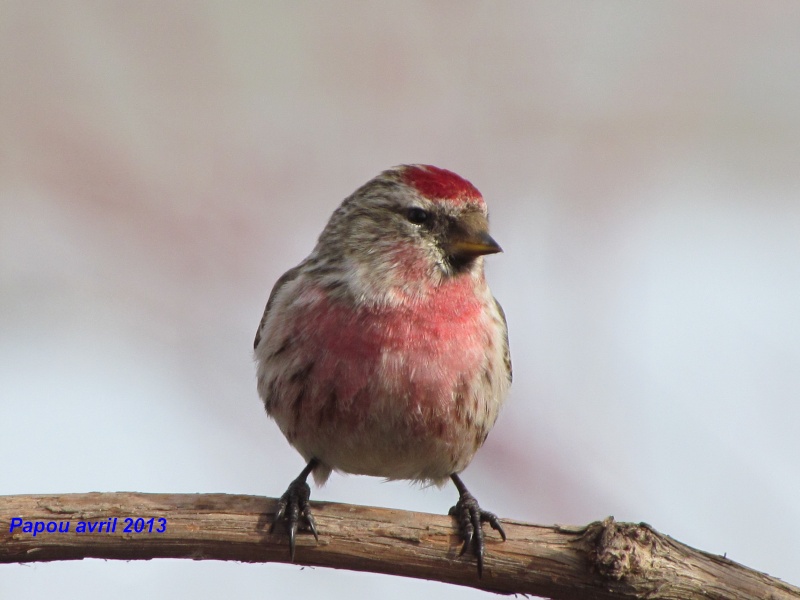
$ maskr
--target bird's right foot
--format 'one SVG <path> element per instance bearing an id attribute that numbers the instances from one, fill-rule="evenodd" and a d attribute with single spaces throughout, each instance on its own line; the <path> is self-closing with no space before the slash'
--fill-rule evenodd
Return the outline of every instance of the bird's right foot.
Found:
<path id="1" fill-rule="evenodd" d="M 290 546 L 291 561 L 294 562 L 296 533 L 300 525 L 306 526 L 313 534 L 316 540 L 319 540 L 316 524 L 309 506 L 310 488 L 306 480 L 308 476 L 318 464 L 317 459 L 312 459 L 297 478 L 291 482 L 285 493 L 280 497 L 274 521 L 270 529 L 270 534 L 274 531 L 276 524 L 280 521 L 285 521 L 288 527 Z"/>

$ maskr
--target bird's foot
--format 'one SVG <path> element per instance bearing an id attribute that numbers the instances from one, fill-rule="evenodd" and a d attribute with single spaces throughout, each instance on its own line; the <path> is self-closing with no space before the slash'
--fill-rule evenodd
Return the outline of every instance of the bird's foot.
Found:
<path id="1" fill-rule="evenodd" d="M 280 521 L 285 521 L 288 527 L 290 546 L 291 561 L 294 562 L 295 556 L 295 543 L 297 530 L 300 525 L 307 527 L 313 534 L 316 540 L 319 541 L 316 523 L 310 509 L 309 501 L 310 495 L 310 488 L 306 481 L 308 475 L 317 464 L 313 459 L 303 471 L 298 478 L 292 481 L 284 494 L 280 497 L 274 521 L 270 529 L 270 534 L 274 531 L 276 524 Z"/>
<path id="2" fill-rule="evenodd" d="M 460 534 L 464 542 L 460 554 L 461 555 L 471 549 L 477 560 L 478 577 L 482 577 L 485 548 L 484 534 L 482 528 L 482 524 L 488 522 L 492 528 L 498 531 L 505 542 L 506 535 L 497 516 L 493 513 L 481 509 L 477 501 L 454 474 L 453 479 L 459 489 L 460 495 L 457 504 L 450 509 L 449 514 L 456 518 Z"/>

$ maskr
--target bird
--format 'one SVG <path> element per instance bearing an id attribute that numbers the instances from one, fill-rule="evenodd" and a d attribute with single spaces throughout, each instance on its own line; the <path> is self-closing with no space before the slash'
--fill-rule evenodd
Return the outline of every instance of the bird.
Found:
<path id="1" fill-rule="evenodd" d="M 267 412 L 307 464 L 279 500 L 271 531 L 281 522 L 287 526 L 292 563 L 298 526 L 308 530 L 319 540 L 318 529 L 310 507 L 309 474 L 322 486 L 333 471 L 444 486 L 451 479 L 460 497 L 450 510 L 463 543 L 461 556 L 469 551 L 476 557 L 478 577 L 483 575 L 485 542 L 482 524 L 487 523 L 507 540 L 498 516 L 481 508 L 460 477 L 494 425 L 511 385 L 512 373 L 506 316 L 486 283 L 483 257 L 503 250 L 489 234 L 487 203 L 474 185 L 454 172 L 430 165 L 406 164 L 385 170 L 344 199 L 331 216 L 310 255 L 279 278 L 270 292 L 254 341 L 258 392 Z"/>

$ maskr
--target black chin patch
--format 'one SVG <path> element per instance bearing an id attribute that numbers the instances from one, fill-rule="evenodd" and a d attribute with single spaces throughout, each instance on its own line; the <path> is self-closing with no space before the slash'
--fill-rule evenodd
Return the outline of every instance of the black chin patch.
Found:
<path id="1" fill-rule="evenodd" d="M 460 274 L 469 271 L 474 264 L 477 257 L 476 256 L 454 255 L 447 256 L 448 265 L 454 275 Z"/>

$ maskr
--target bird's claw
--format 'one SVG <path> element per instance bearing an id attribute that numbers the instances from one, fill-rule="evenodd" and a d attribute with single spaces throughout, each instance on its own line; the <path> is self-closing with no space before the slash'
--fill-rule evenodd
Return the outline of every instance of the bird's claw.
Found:
<path id="1" fill-rule="evenodd" d="M 303 480 L 298 479 L 292 482 L 286 492 L 280 497 L 274 520 L 270 529 L 270 533 L 274 532 L 276 524 L 280 521 L 285 521 L 288 527 L 291 561 L 294 562 L 295 557 L 296 535 L 299 525 L 306 525 L 318 542 L 319 538 L 316 523 L 309 506 L 310 486 Z"/>
<path id="2" fill-rule="evenodd" d="M 471 549 L 477 560 L 478 577 L 482 577 L 485 548 L 484 534 L 482 528 L 482 523 L 488 522 L 492 528 L 498 531 L 505 542 L 506 536 L 499 519 L 495 514 L 481 509 L 477 501 L 470 493 L 465 491 L 460 497 L 456 505 L 450 509 L 449 514 L 456 518 L 461 536 L 464 541 L 460 554 L 462 555 Z"/>

